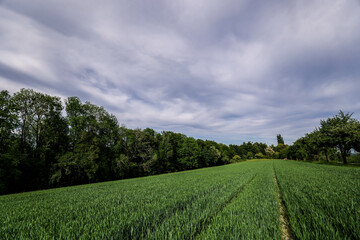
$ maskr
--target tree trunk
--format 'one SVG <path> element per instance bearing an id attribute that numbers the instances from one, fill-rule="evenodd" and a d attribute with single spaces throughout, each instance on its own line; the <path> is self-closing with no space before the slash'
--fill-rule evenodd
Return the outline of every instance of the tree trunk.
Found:
<path id="1" fill-rule="evenodd" d="M 326 159 L 326 162 L 329 162 L 328 155 L 328 150 L 326 148 L 324 151 Z"/>
<path id="2" fill-rule="evenodd" d="M 344 147 L 341 146 L 339 147 L 341 155 L 343 162 L 343 164 L 347 164 L 346 151 L 344 148 Z"/>
<path id="3" fill-rule="evenodd" d="M 25 144 L 26 132 L 25 134 L 26 128 L 26 119 L 25 117 L 22 123 L 21 130 L 20 148 L 20 152 L 23 154 L 25 151 L 24 152 L 25 148 Z"/>
<path id="4" fill-rule="evenodd" d="M 344 152 L 343 154 L 342 152 L 343 164 L 347 164 L 347 162 L 346 153 Z"/>

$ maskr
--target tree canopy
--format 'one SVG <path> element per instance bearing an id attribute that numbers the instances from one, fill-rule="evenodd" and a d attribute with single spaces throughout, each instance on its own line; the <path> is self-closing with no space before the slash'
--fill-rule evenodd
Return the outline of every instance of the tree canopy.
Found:
<path id="1" fill-rule="evenodd" d="M 208 140 L 195 139 L 182 134 L 169 131 L 157 132 L 151 128 L 141 129 L 129 129 L 124 126 L 120 126 L 116 117 L 104 109 L 89 102 L 83 102 L 77 97 L 68 97 L 63 103 L 59 97 L 52 96 L 29 89 L 22 89 L 12 95 L 7 91 L 0 92 L 0 193 L 9 193 L 54 187 L 128 178 L 214 166 L 241 161 L 247 158 L 265 156 L 266 144 L 248 142 L 241 145 L 227 145 Z"/>
<path id="2" fill-rule="evenodd" d="M 358 120 L 352 117 L 353 114 L 347 113 L 346 114 L 340 110 L 338 114 L 325 120 L 320 120 L 320 126 L 312 132 L 307 134 L 303 137 L 294 142 L 294 143 L 289 150 L 289 157 L 293 159 L 314 160 L 319 160 L 323 154 L 326 161 L 335 160 L 340 160 L 346 165 L 348 157 L 351 155 L 351 150 L 359 152 L 360 148 L 359 149 L 360 139 L 359 137 L 360 133 L 360 124 Z"/>

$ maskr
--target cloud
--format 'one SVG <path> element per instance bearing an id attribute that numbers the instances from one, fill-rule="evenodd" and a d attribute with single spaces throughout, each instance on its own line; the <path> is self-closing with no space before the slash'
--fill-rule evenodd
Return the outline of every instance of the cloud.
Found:
<path id="1" fill-rule="evenodd" d="M 54 1 L 45 3 L 41 1 L 5 0 L 0 3 L 0 88 L 16 92 L 23 86 L 64 97 L 69 96 L 79 96 L 82 100 L 103 106 L 129 127 L 153 128 L 158 131 L 165 130 L 177 131 L 196 137 L 213 139 L 221 142 L 238 144 L 247 140 L 275 143 L 277 134 L 281 133 L 287 142 L 293 141 L 319 124 L 319 120 L 332 116 L 340 109 L 355 113 L 355 117 L 360 117 L 359 93 L 360 87 L 360 6 L 358 1 L 337 0 L 332 2 L 314 1 L 250 1 L 246 0 L 206 1 L 105 1 Z"/>

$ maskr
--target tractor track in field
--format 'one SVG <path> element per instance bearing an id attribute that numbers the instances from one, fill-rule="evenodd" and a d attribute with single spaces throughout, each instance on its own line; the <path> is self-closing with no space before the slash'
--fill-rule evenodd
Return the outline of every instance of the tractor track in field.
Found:
<path id="1" fill-rule="evenodd" d="M 158 225 L 160 225 L 175 214 L 175 212 L 183 212 L 190 203 L 204 197 L 208 194 L 218 190 L 222 188 L 225 184 L 218 184 L 195 195 L 192 195 L 188 198 L 184 200 L 176 202 L 175 204 L 164 208 L 152 213 L 153 220 L 150 226 L 148 226 L 150 232 L 140 232 L 135 236 L 131 236 L 131 227 L 136 229 L 142 226 L 144 221 L 139 221 L 135 223 L 129 222 L 126 226 L 122 231 L 123 236 L 125 236 L 124 239 L 139 239 L 146 238 L 148 233 L 153 233 L 156 229 Z M 231 182 L 231 179 L 226 182 L 227 183 Z"/>
<path id="2" fill-rule="evenodd" d="M 196 232 L 188 238 L 186 239 L 198 239 L 200 234 L 206 227 L 210 225 L 217 215 L 236 198 L 237 198 L 240 193 L 256 178 L 257 174 L 255 174 L 248 182 L 243 185 L 229 197 L 229 199 L 222 204 L 221 205 L 214 213 L 214 214 L 207 218 L 203 221 L 200 221 L 198 226 Z"/>
<path id="3" fill-rule="evenodd" d="M 192 195 L 188 198 L 184 200 L 176 202 L 175 204 L 164 208 L 152 213 L 153 220 L 150 226 L 148 226 L 148 232 L 140 232 L 134 236 L 131 233 L 131 228 L 141 228 L 144 221 L 139 221 L 135 223 L 129 222 L 121 232 L 125 239 L 139 239 L 146 238 L 149 233 L 156 231 L 158 225 L 161 225 L 165 220 L 170 218 L 177 212 L 179 213 L 184 211 L 188 206 L 192 202 L 202 198 L 211 193 L 220 189 L 225 185 L 232 182 L 234 179 L 229 179 L 226 183 L 218 184 L 207 189 L 195 195 Z M 250 180 L 251 182 L 254 177 Z M 249 182 L 245 184 L 246 186 Z M 232 199 L 235 197 L 231 197 Z"/>
<path id="4" fill-rule="evenodd" d="M 277 193 L 277 197 L 279 208 L 280 216 L 279 218 L 281 226 L 282 235 L 282 239 L 285 240 L 292 240 L 296 239 L 296 238 L 290 226 L 290 224 L 287 209 L 284 201 L 282 197 L 278 180 L 275 169 L 273 166 L 275 184 L 276 184 Z"/>

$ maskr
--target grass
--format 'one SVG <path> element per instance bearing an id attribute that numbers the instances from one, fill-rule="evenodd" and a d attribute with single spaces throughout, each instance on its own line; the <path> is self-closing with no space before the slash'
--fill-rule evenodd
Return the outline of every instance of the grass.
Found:
<path id="1" fill-rule="evenodd" d="M 279 200 L 275 178 L 275 172 L 278 179 L 279 187 L 289 219 L 289 225 L 297 239 L 330 239 L 334 238 L 353 239 L 360 239 L 360 230 L 357 225 L 360 221 L 360 169 L 303 163 L 294 161 L 269 160 L 245 162 L 223 166 L 141 178 L 55 189 L 0 196 L 0 239 L 181 239 L 281 239 L 282 231 L 280 220 Z"/>
<path id="2" fill-rule="evenodd" d="M 261 168 L 257 172 L 257 176 L 248 184 L 244 188 L 231 203 L 226 206 L 216 217 L 208 227 L 201 234 L 200 239 L 280 239 L 281 233 L 279 218 L 279 210 L 278 206 L 276 188 L 274 180 L 273 163 L 272 161 L 268 161 L 261 164 Z"/>
<path id="3" fill-rule="evenodd" d="M 298 239 L 360 239 L 360 227 L 358 224 L 360 221 L 360 168 L 347 168 L 334 166 L 305 163 L 292 161 L 285 164 L 276 160 L 274 163 L 280 187 L 289 216 L 291 227 Z"/>

